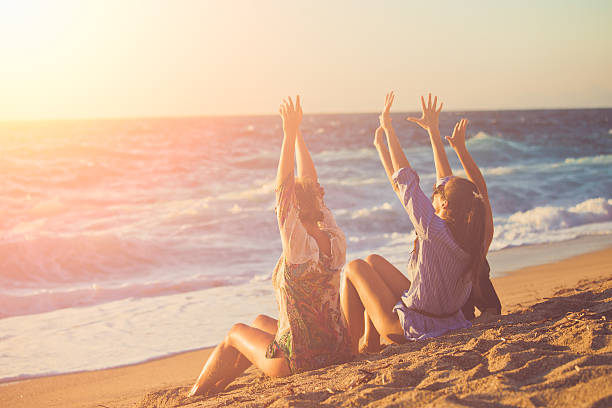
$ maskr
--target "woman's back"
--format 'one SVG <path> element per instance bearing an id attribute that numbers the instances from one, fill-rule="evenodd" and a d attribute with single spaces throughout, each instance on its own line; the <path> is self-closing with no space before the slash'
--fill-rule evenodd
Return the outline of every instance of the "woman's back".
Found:
<path id="1" fill-rule="evenodd" d="M 469 327 L 470 323 L 465 318 L 460 310 L 467 300 L 472 286 L 470 274 L 465 270 L 470 266 L 471 256 L 457 244 L 449 228 L 446 221 L 437 216 L 430 200 L 421 190 L 417 173 L 412 168 L 402 168 L 392 177 L 397 185 L 402 202 L 414 226 L 418 241 L 411 259 L 408 272 L 411 285 L 393 309 L 398 312 L 407 337 L 415 339 L 433 337 L 452 329 Z"/>
<path id="2" fill-rule="evenodd" d="M 350 357 L 347 328 L 340 307 L 340 272 L 345 261 L 346 247 L 344 235 L 336 223 L 329 209 L 322 205 L 323 219 L 320 223 L 322 231 L 329 235 L 331 246 L 331 253 L 328 257 L 319 249 L 314 238 L 307 233 L 299 218 L 295 197 L 293 180 L 286 180 L 277 192 L 277 212 L 283 245 L 283 252 L 275 268 L 273 275 L 273 282 L 279 309 L 279 318 L 278 331 L 273 343 L 269 346 L 267 356 L 271 358 L 283 355 L 288 359 L 292 372 L 304 371 L 343 361 Z"/>

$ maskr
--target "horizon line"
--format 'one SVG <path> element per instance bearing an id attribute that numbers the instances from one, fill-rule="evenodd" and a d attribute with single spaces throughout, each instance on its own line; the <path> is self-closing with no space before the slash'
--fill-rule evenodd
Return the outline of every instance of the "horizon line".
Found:
<path id="1" fill-rule="evenodd" d="M 209 118 L 257 117 L 278 116 L 278 113 L 250 113 L 248 114 L 197 114 L 175 115 L 161 115 L 123 116 L 60 117 L 50 118 L 10 119 L 4 119 L 0 118 L 0 123 L 31 122 L 89 121 L 102 120 L 128 120 L 151 119 L 184 119 Z M 534 108 L 514 108 L 492 109 L 463 109 L 445 110 L 441 113 L 464 112 L 509 112 L 532 111 L 568 110 L 599 110 L 612 109 L 612 106 L 603 106 L 601 107 L 566 107 Z M 345 112 L 319 112 L 305 113 L 304 116 L 313 115 L 352 115 L 379 114 L 379 111 L 349 111 Z M 397 111 L 391 114 L 410 113 L 417 113 L 421 111 Z"/>

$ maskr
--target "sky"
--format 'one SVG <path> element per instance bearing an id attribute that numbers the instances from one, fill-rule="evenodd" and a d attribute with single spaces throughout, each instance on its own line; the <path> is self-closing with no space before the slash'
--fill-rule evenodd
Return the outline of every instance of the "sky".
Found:
<path id="1" fill-rule="evenodd" d="M 0 120 L 264 114 L 276 114 L 281 97 L 301 93 L 306 113 L 371 112 L 381 110 L 387 90 L 396 90 L 396 111 L 419 110 L 419 96 L 429 91 L 441 96 L 447 110 L 481 110 L 594 107 L 612 107 L 612 1 L 434 1 L 329 1 L 224 0 L 212 1 L 132 0 L 78 1 L 56 0 L 0 0 Z"/>

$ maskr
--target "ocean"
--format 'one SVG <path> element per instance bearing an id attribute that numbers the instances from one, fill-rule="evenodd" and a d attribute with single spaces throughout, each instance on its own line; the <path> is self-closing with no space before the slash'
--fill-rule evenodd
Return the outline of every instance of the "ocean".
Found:
<path id="1" fill-rule="evenodd" d="M 281 248 L 274 208 L 274 183 L 282 136 L 280 117 L 274 116 L 11 122 L 0 123 L 0 351 L 0 382 L 37 376 L 121 366 L 216 344 L 236 321 L 248 323 L 259 313 L 277 315 L 270 277 Z M 507 248 L 567 241 L 584 236 L 612 237 L 612 109 L 442 112 L 440 125 L 444 136 L 461 117 L 469 118 L 468 147 L 486 178 L 494 214 L 495 231 L 491 257 Z M 405 270 L 414 235 L 409 219 L 389 185 L 371 140 L 379 118 L 374 114 L 305 115 L 302 130 L 326 192 L 326 203 L 347 235 L 349 260 L 377 252 Z M 428 195 L 436 177 L 427 133 L 405 120 L 405 114 L 392 114 L 399 138 Z M 464 174 L 452 150 L 446 149 L 456 175 Z"/>

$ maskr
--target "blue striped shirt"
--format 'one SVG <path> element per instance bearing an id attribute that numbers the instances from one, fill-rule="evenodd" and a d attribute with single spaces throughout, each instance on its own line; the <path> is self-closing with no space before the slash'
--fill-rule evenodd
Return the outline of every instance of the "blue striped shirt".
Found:
<path id="1" fill-rule="evenodd" d="M 413 253 L 409 264 L 408 277 L 411 282 L 410 288 L 406 290 L 394 308 L 398 315 L 407 339 L 414 340 L 435 337 L 451 330 L 470 327 L 471 323 L 464 317 L 460 309 L 468 299 L 472 285 L 469 275 L 465 271 L 469 263 L 470 255 L 458 246 L 444 220 L 437 216 L 430 200 L 420 188 L 418 174 L 410 167 L 399 169 L 393 176 L 393 180 L 397 184 L 403 205 L 415 229 L 419 245 Z M 440 318 L 427 316 L 410 309 L 415 309 L 436 315 L 454 314 L 449 317 Z"/>

